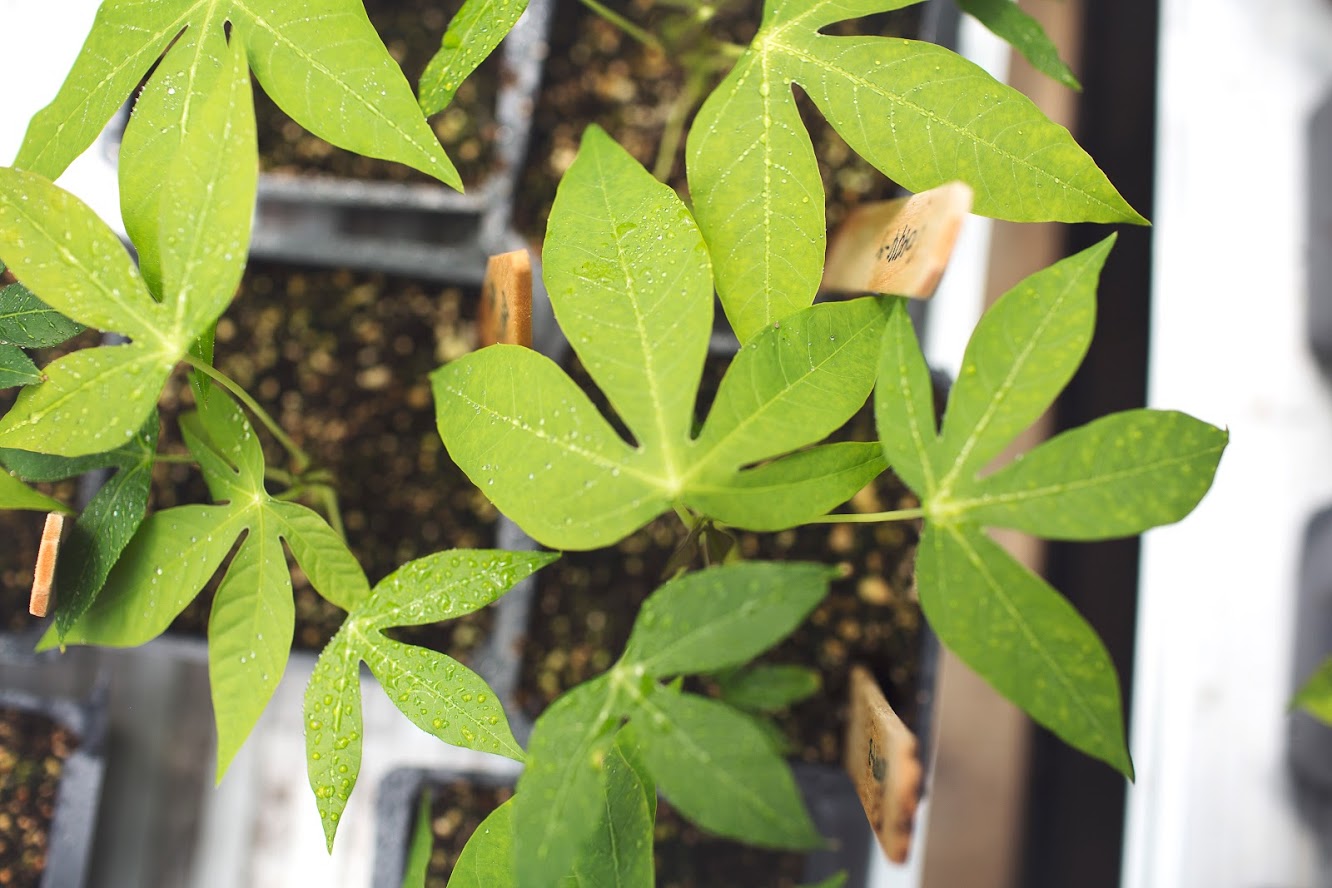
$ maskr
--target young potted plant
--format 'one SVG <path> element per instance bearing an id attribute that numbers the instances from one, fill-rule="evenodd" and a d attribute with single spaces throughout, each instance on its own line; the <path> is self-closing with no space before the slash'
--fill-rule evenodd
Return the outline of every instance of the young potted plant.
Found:
<path id="1" fill-rule="evenodd" d="M 817 158 L 794 101 L 797 85 L 859 156 L 913 192 L 958 179 L 974 188 L 976 212 L 1012 219 L 1142 223 L 1071 137 L 1025 99 L 950 51 L 925 42 L 824 33 L 836 23 L 906 5 L 892 0 L 769 1 L 749 43 L 725 50 L 729 72 L 703 103 L 685 139 L 690 206 L 596 127 L 588 129 L 556 195 L 542 251 L 546 289 L 568 343 L 624 428 L 622 434 L 555 362 L 529 349 L 503 343 L 460 357 L 430 374 L 439 434 L 451 458 L 501 512 L 552 552 L 450 549 L 412 560 L 373 585 L 325 514 L 291 501 L 329 481 L 251 394 L 214 364 L 218 326 L 242 277 L 257 186 L 251 72 L 278 103 L 335 145 L 407 163 L 453 185 L 457 177 L 356 0 L 250 6 L 138 5 L 108 0 L 64 89 L 33 121 L 14 167 L 0 170 L 0 260 L 54 311 L 130 341 L 80 351 L 41 367 L 0 423 L 0 444 L 48 475 L 134 448 L 156 459 L 155 407 L 173 367 L 188 366 L 195 409 L 178 417 L 180 434 L 214 502 L 109 518 L 106 570 L 64 595 L 44 644 L 136 645 L 160 633 L 216 573 L 221 575 L 207 630 L 221 774 L 257 721 L 287 662 L 293 610 L 288 551 L 315 590 L 348 615 L 315 664 L 304 711 L 309 779 L 330 846 L 358 774 L 362 744 L 360 663 L 365 662 L 406 717 L 440 740 L 524 762 L 514 796 L 483 822 L 456 866 L 452 885 L 650 884 L 657 791 L 684 817 L 710 832 L 765 846 L 810 849 L 821 842 L 772 735 L 748 708 L 696 693 L 690 677 L 732 675 L 797 627 L 825 596 L 834 572 L 824 563 L 733 560 L 722 551 L 729 529 L 768 532 L 810 524 L 920 522 L 915 580 L 924 612 L 939 638 L 1001 691 L 1069 742 L 1131 777 L 1114 668 L 1094 632 L 1055 591 L 1000 550 L 984 529 L 1008 526 L 1063 540 L 1127 535 L 1184 517 L 1207 491 L 1227 434 L 1178 412 L 1134 411 L 1094 421 L 987 475 L 988 463 L 1048 406 L 1079 364 L 1092 334 L 1096 280 L 1114 237 L 1023 281 L 978 324 L 938 428 L 932 383 L 902 298 L 885 294 L 814 304 L 825 261 L 826 219 Z M 450 655 L 394 639 L 395 630 L 474 614 L 566 551 L 608 548 L 656 517 L 674 512 L 712 564 L 671 578 L 646 600 L 623 649 L 605 672 L 565 692 L 539 717 L 525 749 L 516 742 L 494 689 Z M 139 265 L 86 206 L 51 183 L 154 64 L 126 129 L 119 170 L 123 211 Z M 446 95 L 517 20 L 523 5 L 466 2 L 448 28 L 437 66 Z M 705 416 L 694 409 L 713 326 L 715 295 L 740 345 Z M 891 466 L 919 503 L 873 512 L 829 515 Z M 872 397 L 877 440 L 823 443 Z M 285 450 L 284 466 L 268 466 L 253 417 Z M 30 504 L 31 492 L 8 477 L 0 505 Z M 1049 49 L 1039 30 L 1022 32 L 1029 52 Z"/>

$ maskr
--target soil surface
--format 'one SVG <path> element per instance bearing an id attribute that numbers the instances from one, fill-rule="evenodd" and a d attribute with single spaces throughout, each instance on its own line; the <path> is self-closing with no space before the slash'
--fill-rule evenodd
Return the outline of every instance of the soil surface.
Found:
<path id="1" fill-rule="evenodd" d="M 821 692 L 775 716 L 796 757 L 809 762 L 840 762 L 850 665 L 863 663 L 877 675 L 888 697 L 909 725 L 913 719 L 921 618 L 912 577 L 917 531 L 913 524 L 814 525 L 772 534 L 733 532 L 744 558 L 772 560 L 809 560 L 840 566 L 844 577 L 832 583 L 830 594 L 797 631 L 760 660 L 809 666 L 821 672 Z M 611 667 L 622 651 L 641 603 L 661 584 L 672 556 L 688 534 L 674 514 L 660 517 L 610 550 L 568 553 L 538 573 L 533 616 L 524 651 L 517 697 L 526 712 L 534 718 L 561 693 Z M 913 507 L 919 504 L 892 473 L 885 473 L 852 500 L 849 510 L 867 512 Z M 875 440 L 872 407 L 867 403 L 831 440 Z M 705 416 L 728 360 L 712 355 L 705 366 L 698 415 Z M 604 412 L 610 408 L 574 360 L 570 372 Z M 710 690 L 707 681 L 695 689 Z"/>
<path id="2" fill-rule="evenodd" d="M 431 785 L 430 823 L 434 841 L 428 866 L 425 885 L 429 888 L 446 888 L 450 876 L 467 842 L 485 818 L 514 794 L 511 787 L 491 787 L 479 785 L 464 779 L 457 779 L 447 783 Z M 413 802 L 413 813 L 417 810 L 419 798 Z"/>
<path id="3" fill-rule="evenodd" d="M 255 85 L 255 106 L 261 169 L 266 172 L 300 173 L 340 177 L 440 185 L 436 179 L 404 165 L 360 156 L 336 147 L 304 130 Z M 495 115 L 500 76 L 501 60 L 498 48 L 459 88 L 451 104 L 429 121 L 467 188 L 482 182 L 493 170 L 495 162 L 493 147 L 497 126 Z M 463 0 L 364 0 L 367 13 L 394 60 L 400 64 L 414 92 L 429 61 L 439 49 L 446 27 Z"/>
<path id="4" fill-rule="evenodd" d="M 63 763 L 77 746 L 77 738 L 68 730 L 46 716 L 20 709 L 0 708 L 0 886 L 37 886 L 45 867 L 49 836 Z"/>
<path id="5" fill-rule="evenodd" d="M 247 271 L 240 292 L 217 329 L 216 363 L 260 402 L 317 464 L 333 472 L 349 543 L 373 584 L 406 562 L 447 548 L 491 548 L 497 512 L 447 456 L 438 434 L 427 374 L 441 364 L 471 351 L 478 293 L 454 287 L 376 273 L 254 262 Z M 344 613 L 318 596 L 298 569 L 294 567 L 298 625 L 294 644 L 301 648 L 320 649 L 341 625 Z M 400 630 L 396 637 L 465 658 L 482 639 L 491 616 L 486 610 L 436 626 Z M 163 465 L 158 468 L 154 508 L 209 500 L 200 476 L 193 466 Z M 191 402 L 182 376 L 164 398 L 164 451 L 184 452 L 172 415 Z M 176 631 L 203 635 L 211 597 L 204 595 L 172 625 Z M 270 466 L 286 467 L 286 454 L 260 429 Z"/>
<path id="6" fill-rule="evenodd" d="M 664 800 L 659 803 L 654 833 L 657 888 L 733 888 L 751 886 L 766 888 L 794 888 L 801 882 L 805 856 L 797 852 L 781 852 L 757 848 L 707 834 L 684 819 Z M 445 888 L 464 846 L 486 816 L 512 795 L 511 787 L 489 788 L 462 779 L 432 786 L 430 819 L 434 842 L 427 873 L 426 888 Z"/>
<path id="7" fill-rule="evenodd" d="M 573 162 L 583 131 L 591 124 L 600 125 L 650 171 L 654 168 L 666 125 L 687 84 L 684 60 L 712 40 L 747 45 L 757 29 L 762 7 L 760 0 L 734 0 L 713 4 L 720 11 L 706 26 L 693 25 L 682 9 L 692 9 L 691 4 L 670 4 L 656 0 L 631 0 L 614 8 L 658 38 L 668 51 L 644 45 L 576 0 L 557 0 L 542 88 L 533 113 L 532 142 L 517 193 L 514 224 L 533 241 L 544 236 L 545 224 L 559 179 Z M 828 200 L 827 220 L 830 227 L 837 225 L 850 209 L 862 202 L 895 196 L 896 186 L 851 150 L 798 88 L 797 105 L 811 136 Z M 914 33 L 919 17 L 918 5 L 823 29 L 828 34 L 899 35 Z M 665 180 L 683 195 L 687 195 L 684 139 L 679 140 Z M 721 64 L 706 80 L 705 98 L 730 68 Z M 691 122 L 701 100 L 692 104 L 685 118 Z"/>

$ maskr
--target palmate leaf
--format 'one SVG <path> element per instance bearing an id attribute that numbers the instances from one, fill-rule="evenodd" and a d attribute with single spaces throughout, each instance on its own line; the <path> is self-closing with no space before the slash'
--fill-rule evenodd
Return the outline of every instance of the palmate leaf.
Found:
<path id="1" fill-rule="evenodd" d="M 263 450 L 236 402 L 216 389 L 196 413 L 181 418 L 182 433 L 218 505 L 190 505 L 159 511 L 145 520 L 110 574 L 96 602 L 65 632 L 64 642 L 119 647 L 139 645 L 159 635 L 202 589 L 228 555 L 235 550 L 216 596 L 209 622 L 209 673 L 218 732 L 218 774 L 219 780 L 259 717 L 280 680 L 290 649 L 294 618 L 291 581 L 283 546 L 285 541 L 314 588 L 336 603 L 361 600 L 369 591 L 363 572 L 342 541 L 317 514 L 303 506 L 271 498 L 263 486 Z M 53 631 L 43 641 L 43 647 L 55 644 Z"/>
<path id="2" fill-rule="evenodd" d="M 1029 100 L 954 53 L 928 43 L 875 37 L 832 37 L 818 31 L 835 22 L 910 5 L 911 0 L 768 0 L 760 29 L 734 69 L 705 102 L 687 139 L 687 167 L 697 217 L 717 266 L 717 289 L 729 319 L 743 343 L 764 327 L 811 303 L 820 282 L 825 249 L 824 196 L 811 142 L 795 107 L 793 83 L 806 92 L 841 136 L 865 159 L 902 186 L 918 192 L 956 179 L 975 190 L 975 213 L 1019 221 L 1145 221 L 1127 204 L 1066 130 L 1048 120 Z"/>
<path id="3" fill-rule="evenodd" d="M 593 127 L 559 188 L 544 253 L 546 284 L 558 319 L 583 363 L 634 436 L 634 445 L 622 439 L 573 381 L 549 359 L 518 346 L 493 346 L 446 365 L 432 375 L 439 430 L 452 458 L 496 505 L 539 541 L 556 549 L 590 549 L 615 542 L 679 502 L 707 511 L 735 501 L 724 517 L 738 526 L 792 526 L 848 499 L 883 467 L 873 448 L 823 447 L 757 468 L 745 467 L 813 444 L 844 423 L 870 395 L 887 303 L 874 297 L 812 307 L 767 329 L 740 350 L 723 380 L 712 409 L 697 437 L 693 437 L 694 403 L 711 329 L 712 293 L 707 254 L 697 227 L 672 190 L 657 182 L 604 133 Z"/>
<path id="4" fill-rule="evenodd" d="M 147 506 L 159 433 L 159 419 L 155 409 L 137 434 L 129 441 L 112 451 L 87 457 L 67 458 L 16 450 L 0 450 L 0 462 L 25 479 L 32 481 L 52 481 L 73 477 L 96 469 L 115 469 L 65 534 L 61 547 L 56 582 L 55 632 L 60 641 L 74 623 L 88 610 L 102 589 L 113 566 L 143 521 Z"/>
<path id="5" fill-rule="evenodd" d="M 114 233 L 86 206 L 36 173 L 0 168 L 0 249 L 18 278 L 59 312 L 84 324 L 127 335 L 132 344 L 84 349 L 44 367 L 45 382 L 26 387 L 0 425 L 0 445 L 70 457 L 105 452 L 132 438 L 153 408 L 170 371 L 230 302 L 243 270 L 256 188 L 254 119 L 243 45 L 233 36 L 217 88 L 199 103 L 199 126 L 188 133 L 162 176 L 173 199 L 161 204 L 160 226 L 167 233 L 161 253 L 164 289 L 157 300 Z"/>
<path id="6" fill-rule="evenodd" d="M 221 0 L 205 4 L 190 0 L 105 0 L 70 75 L 51 104 L 33 117 L 15 165 L 54 179 L 95 139 L 100 130 L 165 52 L 166 56 L 153 74 L 126 131 L 126 149 L 140 162 L 129 176 L 137 187 L 151 184 L 141 179 L 196 127 L 196 106 L 218 88 L 217 73 L 228 68 L 223 40 L 224 29 L 247 48 L 248 63 L 262 87 L 288 115 L 316 135 L 347 150 L 408 164 L 457 188 L 458 175 L 417 108 L 410 86 L 376 34 L 359 0 L 309 0 L 300 4 L 274 0 Z M 154 188 L 125 208 L 152 227 Z M 126 219 L 132 230 L 140 223 Z"/>
<path id="7" fill-rule="evenodd" d="M 330 850 L 339 821 L 359 773 L 361 743 L 360 662 L 366 662 L 392 701 L 418 727 L 445 742 L 521 760 L 523 756 L 511 732 L 498 698 L 480 677 L 451 657 L 420 647 L 399 643 L 385 636 L 384 630 L 450 620 L 482 608 L 501 596 L 520 581 L 559 556 L 554 553 L 450 550 L 409 562 L 369 590 L 335 601 L 351 611 L 339 632 L 320 655 L 305 695 L 306 742 L 308 773 Z"/>
<path id="8" fill-rule="evenodd" d="M 1207 492 L 1228 439 L 1226 432 L 1180 413 L 1144 409 L 1115 414 L 1053 438 L 1006 467 L 982 478 L 985 466 L 1050 405 L 1083 359 L 1094 327 L 1096 282 L 1114 239 L 1109 239 L 1028 278 L 994 304 L 974 330 L 940 431 L 936 434 L 929 376 L 904 304 L 897 302 L 885 330 L 875 402 L 877 424 L 886 459 L 920 498 L 926 523 L 918 556 L 917 582 L 923 610 L 943 642 L 1015 703 L 1072 745 L 1132 776 L 1132 765 L 1125 742 L 1119 688 L 1113 664 L 1095 632 L 1063 597 L 989 539 L 982 527 L 1011 527 L 1053 538 L 1088 540 L 1130 535 L 1185 517 Z"/>
<path id="9" fill-rule="evenodd" d="M 748 715 L 725 704 L 680 691 L 670 683 L 675 677 L 734 666 L 772 646 L 792 631 L 824 597 L 834 572 L 821 565 L 740 563 L 687 574 L 664 585 L 646 601 L 620 660 L 609 672 L 564 694 L 537 720 L 529 746 L 527 763 L 512 803 L 517 884 L 530 888 L 615 882 L 560 880 L 568 873 L 590 875 L 593 860 L 611 855 L 622 835 L 596 825 L 604 820 L 616 748 L 635 772 L 649 807 L 657 784 L 682 814 L 713 832 L 763 846 L 809 848 L 820 841 L 802 803 L 787 765 Z M 642 822 L 642 812 L 627 783 L 616 796 L 630 810 L 616 815 Z"/>

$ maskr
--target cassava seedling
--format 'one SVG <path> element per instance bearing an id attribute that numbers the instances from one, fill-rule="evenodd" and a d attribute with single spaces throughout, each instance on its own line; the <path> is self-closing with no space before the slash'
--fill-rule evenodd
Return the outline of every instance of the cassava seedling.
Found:
<path id="1" fill-rule="evenodd" d="M 219 734 L 219 775 L 246 737 L 279 679 L 290 646 L 291 592 L 287 550 L 347 621 L 320 658 L 306 696 L 307 757 L 312 785 L 330 845 L 358 772 L 361 743 L 359 663 L 367 662 L 400 710 L 436 738 L 528 761 L 516 795 L 482 826 L 454 885 L 648 884 L 657 786 L 700 826 L 760 844 L 807 848 L 819 842 L 769 733 L 741 701 L 787 700 L 792 691 L 772 674 L 733 672 L 728 704 L 682 691 L 679 676 L 738 669 L 790 631 L 824 594 L 830 571 L 816 564 L 737 563 L 677 577 L 648 600 L 619 663 L 560 698 L 538 722 L 528 751 L 519 750 L 490 688 L 450 657 L 391 640 L 383 630 L 457 616 L 488 604 L 555 555 L 464 550 L 417 558 L 372 587 L 338 531 L 316 512 L 289 500 L 335 484 L 251 395 L 212 365 L 214 326 L 231 301 L 245 263 L 257 185 L 250 75 L 309 130 L 345 148 L 409 164 L 455 186 L 458 178 L 419 110 L 437 111 L 521 14 L 524 3 L 466 0 L 421 86 L 419 107 L 355 0 L 149 4 L 107 0 L 64 87 L 31 124 L 14 167 L 0 170 L 0 254 L 20 283 L 0 289 L 0 384 L 23 386 L 0 426 L 0 506 L 48 511 L 67 508 L 24 484 L 111 466 L 117 474 L 79 517 L 62 556 L 56 622 L 45 643 L 139 644 L 161 631 L 236 547 L 210 618 L 210 670 Z M 559 190 L 544 250 L 546 287 L 568 340 L 633 440 L 626 440 L 554 363 L 522 347 L 498 344 L 446 365 L 432 375 L 440 437 L 479 489 L 538 540 L 556 548 L 601 549 L 670 511 L 688 524 L 768 531 L 816 522 L 923 521 L 917 581 L 924 610 L 942 639 L 1004 693 L 1069 742 L 1131 776 L 1115 672 L 1095 633 L 1059 594 L 1000 550 L 985 529 L 1008 526 L 1063 540 L 1129 535 L 1183 517 L 1207 491 L 1227 434 L 1176 412 L 1127 411 L 1064 434 L 996 472 L 988 464 L 1061 390 L 1085 354 L 1095 313 L 1095 285 L 1111 239 L 1029 278 L 987 312 L 971 341 L 941 429 L 936 430 L 927 368 L 901 298 L 881 295 L 814 305 L 824 266 L 824 199 L 813 149 L 796 112 L 793 88 L 803 89 L 847 142 L 879 170 L 916 192 L 959 179 L 975 192 L 975 211 L 1012 220 L 1143 222 L 1070 136 L 1023 97 L 948 50 L 910 40 L 826 35 L 825 26 L 910 5 L 902 0 L 769 0 L 750 45 L 719 53 L 715 70 L 732 69 L 703 105 L 687 138 L 690 207 L 593 128 Z M 182 362 L 193 369 L 196 410 L 180 422 L 215 502 L 145 513 L 150 469 L 159 456 L 156 405 L 168 374 Z M 119 168 L 123 217 L 140 264 L 90 209 L 52 183 L 152 68 L 125 133 Z M 701 427 L 695 428 L 694 402 L 712 325 L 714 291 L 742 344 Z M 1072 79 L 1038 28 L 1000 0 L 965 5 L 1059 79 Z M 916 492 L 920 507 L 860 515 L 827 515 L 889 466 Z M 67 336 L 83 325 L 126 336 L 129 344 L 86 349 L 39 367 L 22 349 Z M 820 443 L 874 395 L 877 441 Z M 286 468 L 265 466 L 253 419 L 288 452 Z"/>

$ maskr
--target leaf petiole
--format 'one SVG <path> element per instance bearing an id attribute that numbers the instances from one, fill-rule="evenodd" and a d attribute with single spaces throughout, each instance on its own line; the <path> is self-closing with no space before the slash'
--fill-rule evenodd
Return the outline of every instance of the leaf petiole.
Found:
<path id="1" fill-rule="evenodd" d="M 597 0 L 581 0 L 581 2 L 599 16 L 620 29 L 629 36 L 645 46 L 655 49 L 665 54 L 666 50 L 656 37 L 618 13 L 612 10 Z"/>
<path id="2" fill-rule="evenodd" d="M 301 474 L 312 463 L 309 455 L 292 440 L 266 411 L 238 384 L 212 365 L 187 352 L 183 359 L 191 367 L 203 373 L 211 379 L 224 387 L 246 406 L 257 419 L 263 424 L 290 455 L 297 475 Z"/>

